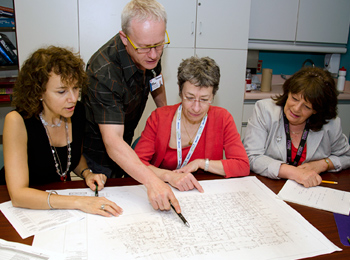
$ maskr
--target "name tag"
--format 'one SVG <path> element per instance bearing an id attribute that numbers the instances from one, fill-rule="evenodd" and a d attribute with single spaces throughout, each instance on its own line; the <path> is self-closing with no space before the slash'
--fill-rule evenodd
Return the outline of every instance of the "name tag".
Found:
<path id="1" fill-rule="evenodd" d="M 150 90 L 153 91 L 157 89 L 163 85 L 163 82 L 162 75 L 158 75 L 158 76 L 150 80 Z"/>

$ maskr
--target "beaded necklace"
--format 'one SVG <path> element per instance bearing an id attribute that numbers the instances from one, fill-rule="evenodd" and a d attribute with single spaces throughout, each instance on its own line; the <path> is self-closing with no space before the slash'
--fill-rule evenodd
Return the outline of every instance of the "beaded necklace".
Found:
<path id="1" fill-rule="evenodd" d="M 49 132 L 47 128 L 47 122 L 43 119 L 42 114 L 40 112 L 39 116 L 44 127 L 48 138 L 51 150 L 55 164 L 56 171 L 57 173 L 60 177 L 61 181 L 65 182 L 67 178 L 67 174 L 69 170 L 69 168 L 71 164 L 71 148 L 69 140 L 68 127 L 67 118 L 65 118 L 64 117 L 67 142 L 67 167 L 65 172 L 63 172 L 60 160 L 56 149 L 55 146 L 51 146 L 52 142 Z M 63 173 L 61 174 L 62 171 Z"/>
<path id="2" fill-rule="evenodd" d="M 42 111 L 39 115 L 42 122 L 44 126 L 50 126 L 52 128 L 56 127 L 60 127 L 62 122 L 62 115 L 60 118 L 60 122 L 59 120 L 58 124 L 50 124 L 44 120 L 44 118 L 42 116 Z"/>

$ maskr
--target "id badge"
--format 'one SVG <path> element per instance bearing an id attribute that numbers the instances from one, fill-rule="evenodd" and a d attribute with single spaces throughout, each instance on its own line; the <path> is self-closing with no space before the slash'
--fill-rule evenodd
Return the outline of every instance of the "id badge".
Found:
<path id="1" fill-rule="evenodd" d="M 153 91 L 157 89 L 163 85 L 163 82 L 162 75 L 158 75 L 157 77 L 151 79 L 150 82 L 150 90 Z"/>

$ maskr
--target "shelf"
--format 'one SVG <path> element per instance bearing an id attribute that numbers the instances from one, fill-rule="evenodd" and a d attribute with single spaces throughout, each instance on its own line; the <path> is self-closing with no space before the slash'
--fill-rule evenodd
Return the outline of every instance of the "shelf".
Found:
<path id="1" fill-rule="evenodd" d="M 11 65 L 7 66 L 0 66 L 0 71 L 9 70 L 18 70 L 18 65 Z"/>
<path id="2" fill-rule="evenodd" d="M 15 32 L 15 27 L 0 27 L 0 31 L 3 32 Z"/>
<path id="3" fill-rule="evenodd" d="M 11 102 L 13 101 L 8 101 L 10 102 L 0 102 L 0 107 L 10 107 L 11 106 Z"/>

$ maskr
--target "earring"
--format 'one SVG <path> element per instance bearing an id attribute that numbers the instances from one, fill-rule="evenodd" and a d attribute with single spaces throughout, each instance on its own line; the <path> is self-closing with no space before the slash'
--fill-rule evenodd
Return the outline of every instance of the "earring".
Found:
<path id="1" fill-rule="evenodd" d="M 43 100 L 41 97 L 40 101 L 44 101 Z"/>

